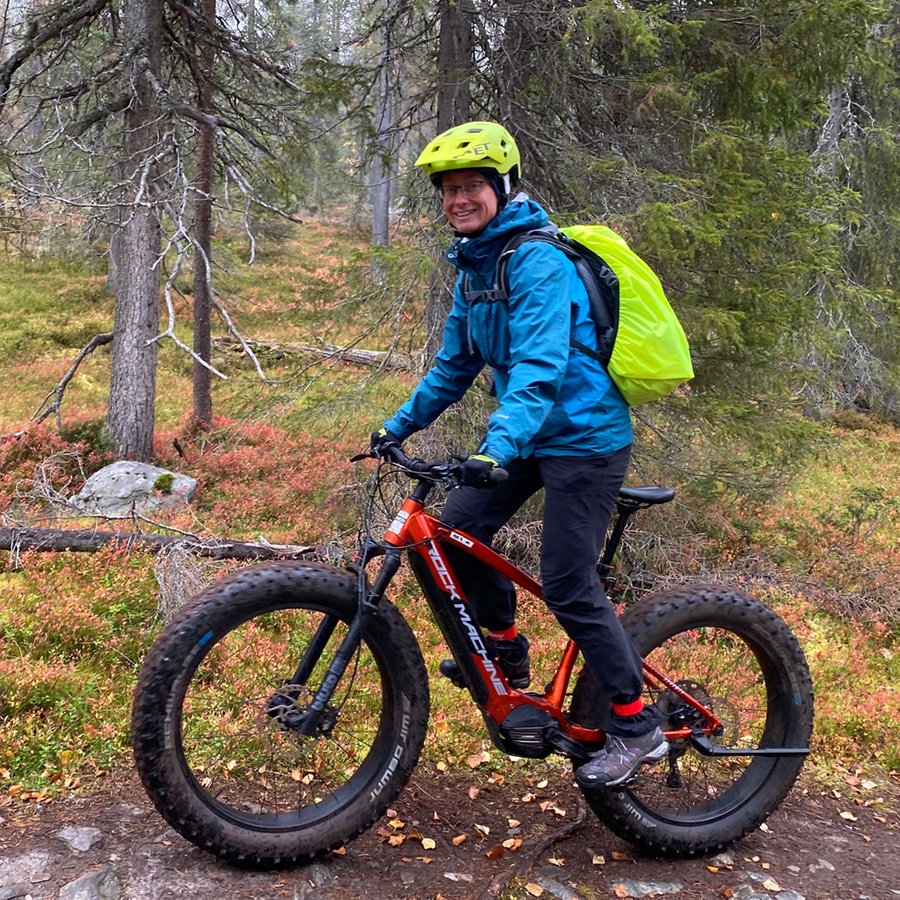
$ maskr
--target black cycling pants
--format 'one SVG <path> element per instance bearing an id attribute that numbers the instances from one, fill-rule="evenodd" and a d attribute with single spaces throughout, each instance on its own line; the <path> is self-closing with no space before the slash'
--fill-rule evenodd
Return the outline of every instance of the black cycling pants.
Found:
<path id="1" fill-rule="evenodd" d="M 494 535 L 533 494 L 544 488 L 544 500 L 541 575 L 544 599 L 568 636 L 575 641 L 597 679 L 599 688 L 611 703 L 627 704 L 639 698 L 643 685 L 640 660 L 600 582 L 597 565 L 618 489 L 622 485 L 630 458 L 630 446 L 607 456 L 516 459 L 508 467 L 509 479 L 489 489 L 462 487 L 450 493 L 441 519 L 490 546 Z M 447 554 L 480 626 L 490 631 L 504 631 L 515 622 L 516 594 L 512 582 L 458 548 L 447 545 Z M 644 733 L 654 726 L 659 714 L 649 707 L 644 714 L 627 718 L 613 717 L 605 726 L 608 731 L 622 735 Z"/>

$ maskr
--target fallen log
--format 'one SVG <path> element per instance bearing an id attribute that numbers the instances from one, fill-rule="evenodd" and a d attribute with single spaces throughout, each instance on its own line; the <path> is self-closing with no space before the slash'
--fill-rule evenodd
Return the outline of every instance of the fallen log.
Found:
<path id="1" fill-rule="evenodd" d="M 280 343 L 272 341 L 254 339 L 245 342 L 257 354 L 267 353 L 279 358 L 301 355 L 312 355 L 327 359 L 336 359 L 353 364 L 373 366 L 398 370 L 408 370 L 413 366 L 409 355 L 394 351 L 377 351 L 346 347 L 342 348 L 326 344 L 319 346 L 313 346 L 295 343 Z M 244 352 L 240 342 L 230 337 L 216 337 L 213 342 L 214 348 L 236 352 Z"/>
<path id="2" fill-rule="evenodd" d="M 126 550 L 139 549 L 154 553 L 176 546 L 202 557 L 215 559 L 259 560 L 308 558 L 317 555 L 320 548 L 315 546 L 279 545 L 264 543 L 204 539 L 182 535 L 168 535 L 88 529 L 74 530 L 0 526 L 0 549 L 19 553 L 28 551 L 45 552 L 60 551 L 83 552 L 96 552 L 107 546 L 121 547 Z"/>

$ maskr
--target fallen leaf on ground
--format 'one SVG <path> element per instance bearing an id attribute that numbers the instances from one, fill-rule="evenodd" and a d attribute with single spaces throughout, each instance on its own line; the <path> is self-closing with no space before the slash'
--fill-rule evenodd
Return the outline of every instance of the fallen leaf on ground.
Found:
<path id="1" fill-rule="evenodd" d="M 467 834 L 460 834 L 452 837 L 451 843 L 455 846 L 459 846 L 467 840 Z"/>
<path id="2" fill-rule="evenodd" d="M 525 887 L 526 892 L 531 896 L 538 897 L 542 896 L 544 892 L 544 888 L 538 884 L 534 883 L 528 883 Z"/>
<path id="3" fill-rule="evenodd" d="M 486 852 L 486 857 L 494 861 L 502 857 L 505 852 L 503 846 L 499 845 L 495 845 Z"/>

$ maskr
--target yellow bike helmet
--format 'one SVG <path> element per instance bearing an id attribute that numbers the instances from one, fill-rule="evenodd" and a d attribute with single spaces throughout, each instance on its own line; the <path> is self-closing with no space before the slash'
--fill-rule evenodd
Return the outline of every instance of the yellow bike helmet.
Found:
<path id="1" fill-rule="evenodd" d="M 416 160 L 414 165 L 421 168 L 434 180 L 447 171 L 463 169 L 487 169 L 495 171 L 499 176 L 509 176 L 508 183 L 515 184 L 520 176 L 520 156 L 516 143 L 506 129 L 498 123 L 479 121 L 474 121 L 455 126 L 439 135 L 428 144 Z"/>

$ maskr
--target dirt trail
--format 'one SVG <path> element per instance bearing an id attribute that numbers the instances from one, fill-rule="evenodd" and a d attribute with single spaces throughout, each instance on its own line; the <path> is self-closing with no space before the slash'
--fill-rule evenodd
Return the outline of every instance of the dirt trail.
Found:
<path id="1" fill-rule="evenodd" d="M 87 795 L 40 805 L 0 805 L 0 900 L 103 897 L 142 898 L 318 898 L 340 900 L 362 897 L 459 900 L 495 896 L 510 898 L 578 898 L 675 896 L 687 900 L 775 898 L 779 900 L 889 900 L 900 897 L 900 817 L 860 791 L 841 797 L 820 794 L 811 786 L 797 788 L 766 825 L 719 856 L 679 861 L 646 860 L 601 826 L 589 811 L 580 825 L 573 824 L 584 811 L 571 780 L 558 774 L 543 787 L 489 784 L 480 772 L 467 776 L 416 776 L 389 817 L 344 849 L 304 868 L 272 872 L 247 872 L 227 866 L 183 841 L 157 816 L 132 774 L 105 778 Z"/>

